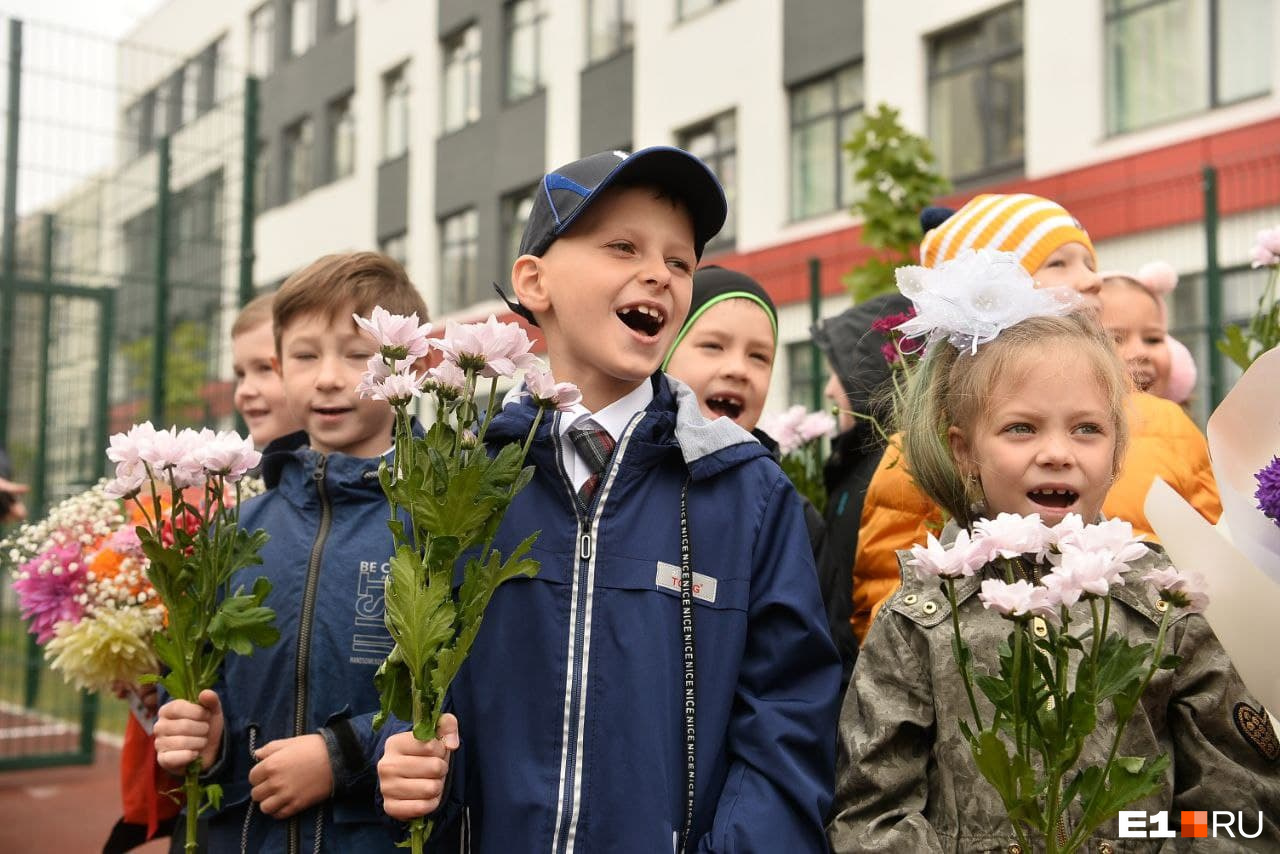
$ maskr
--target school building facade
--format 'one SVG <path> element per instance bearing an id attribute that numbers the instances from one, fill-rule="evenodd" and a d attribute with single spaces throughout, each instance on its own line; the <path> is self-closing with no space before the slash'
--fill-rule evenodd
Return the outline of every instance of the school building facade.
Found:
<path id="1" fill-rule="evenodd" d="M 819 262 L 822 315 L 850 305 L 840 277 L 864 256 L 852 202 L 851 165 L 842 147 L 863 110 L 884 102 L 898 109 L 906 126 L 928 137 L 957 190 L 945 202 L 956 206 L 978 192 L 1030 191 L 1053 197 L 1074 212 L 1094 238 L 1105 269 L 1134 269 L 1147 260 L 1168 260 L 1184 277 L 1173 299 L 1173 321 L 1207 373 L 1211 349 L 1205 323 L 1215 310 L 1227 319 L 1248 314 L 1262 279 L 1246 262 L 1255 231 L 1280 220 L 1280 12 L 1270 0 L 1086 0 L 1070 3 L 976 0 L 423 0 L 171 0 L 138 26 L 127 41 L 165 47 L 175 58 L 172 68 L 125 69 L 131 95 L 119 106 L 126 137 L 121 159 L 145 159 L 163 124 L 165 98 L 199 97 L 212 62 L 217 80 L 240 69 L 260 79 L 254 284 L 268 289 L 321 252 L 378 247 L 405 262 L 437 320 L 503 314 L 490 283 L 506 281 L 535 183 L 545 170 L 593 151 L 673 143 L 699 154 L 720 174 L 730 200 L 730 219 L 703 259 L 755 274 L 781 305 L 781 346 L 769 407 L 810 401 L 810 258 Z M 1203 278 L 1211 254 L 1222 271 L 1217 309 Z"/>

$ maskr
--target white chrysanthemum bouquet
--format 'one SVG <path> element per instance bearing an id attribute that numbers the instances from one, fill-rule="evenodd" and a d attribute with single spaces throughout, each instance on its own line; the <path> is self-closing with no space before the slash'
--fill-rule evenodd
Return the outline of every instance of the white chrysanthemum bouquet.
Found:
<path id="1" fill-rule="evenodd" d="M 1165 654 L 1166 631 L 1177 608 L 1199 613 L 1208 604 L 1202 577 L 1169 569 L 1150 570 L 1143 577 L 1170 607 L 1163 612 L 1154 646 L 1109 631 L 1112 588 L 1127 583 L 1123 574 L 1149 551 L 1126 522 L 1115 519 L 1088 526 L 1074 513 L 1050 529 L 1035 515 L 1002 514 L 976 523 L 972 536 L 962 530 L 948 547 L 929 535 L 926 545 L 913 547 L 908 564 L 922 581 L 938 580 L 951 606 L 953 652 L 969 701 L 973 722 L 959 721 L 980 772 L 999 793 L 1023 849 L 1030 850 L 1029 837 L 1038 836 L 1049 854 L 1077 851 L 1096 827 L 1159 787 L 1169 757 L 1126 757 L 1116 755 L 1122 734 L 1156 670 L 1176 667 L 1177 657 Z M 956 581 L 974 575 L 994 561 L 1006 577 L 983 579 L 978 595 L 983 607 L 1011 621 L 1011 633 L 999 652 L 999 673 L 976 672 L 957 609 Z M 1105 764 L 1077 768 L 1084 741 L 1096 728 L 1098 706 L 1111 704 L 1116 722 Z M 1078 798 L 1082 819 L 1074 829 L 1065 825 L 1069 808 Z M 975 685 L 995 709 L 985 720 L 976 699 Z M 1087 621 L 1073 620 L 1072 607 L 1087 601 L 1090 615 Z"/>
<path id="2" fill-rule="evenodd" d="M 545 411 L 568 408 L 582 400 L 579 390 L 569 383 L 556 383 L 531 354 L 532 343 L 519 325 L 499 322 L 491 315 L 484 323 L 447 324 L 443 339 L 429 339 L 430 325 L 376 307 L 369 318 L 355 316 L 356 323 L 377 341 L 379 352 L 371 358 L 357 391 L 363 397 L 385 400 L 395 409 L 394 458 L 380 468 L 380 481 L 390 505 L 394 549 L 386 591 L 386 625 L 396 644 L 375 677 L 382 705 L 374 725 L 380 727 L 390 713 L 412 724 L 415 737 L 424 742 L 434 738 L 447 690 L 467 656 L 479 630 L 484 611 L 498 585 L 517 576 L 534 576 L 539 565 L 526 556 L 537 534 L 533 533 L 504 558 L 491 545 L 510 502 L 533 476 L 523 462 Z M 496 399 L 498 379 L 511 377 L 522 370 L 525 390 L 539 408 L 525 442 L 506 446 L 489 455 L 483 441 L 499 405 Z M 425 392 L 435 397 L 437 417 L 423 435 L 415 435 L 408 407 Z M 410 823 L 410 848 L 420 853 L 432 825 L 421 818 Z M 416 362 L 433 348 L 443 354 L 443 362 L 422 374 L 415 370 Z M 481 414 L 475 401 L 477 384 L 488 378 L 488 409 Z M 454 569 L 463 560 L 463 583 L 454 588 Z"/>

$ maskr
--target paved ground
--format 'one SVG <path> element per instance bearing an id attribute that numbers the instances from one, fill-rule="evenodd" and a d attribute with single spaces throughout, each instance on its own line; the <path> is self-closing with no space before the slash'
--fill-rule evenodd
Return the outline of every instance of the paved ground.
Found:
<path id="1" fill-rule="evenodd" d="M 0 772 L 0 852 L 7 854 L 65 854 L 97 854 L 120 815 L 119 774 L 119 751 L 113 745 L 99 743 L 95 764 L 35 770 Z M 168 840 L 155 840 L 135 850 L 141 854 L 159 854 L 168 850 Z"/>

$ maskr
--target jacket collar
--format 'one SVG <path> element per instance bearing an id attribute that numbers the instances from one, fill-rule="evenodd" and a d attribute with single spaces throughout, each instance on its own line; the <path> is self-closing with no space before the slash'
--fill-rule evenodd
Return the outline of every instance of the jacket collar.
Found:
<path id="1" fill-rule="evenodd" d="M 678 452 L 692 479 L 699 480 L 710 477 L 755 458 L 768 455 L 768 451 L 751 435 L 726 417 L 708 421 L 702 414 L 695 395 L 687 385 L 659 371 L 650 378 L 654 396 L 633 427 L 627 464 L 648 468 L 659 458 Z M 486 441 L 497 446 L 524 440 L 537 412 L 536 407 L 527 395 L 509 395 L 503 408 L 490 425 Z M 552 428 L 555 412 L 542 418 L 530 455 L 538 465 L 554 467 L 554 446 Z"/>

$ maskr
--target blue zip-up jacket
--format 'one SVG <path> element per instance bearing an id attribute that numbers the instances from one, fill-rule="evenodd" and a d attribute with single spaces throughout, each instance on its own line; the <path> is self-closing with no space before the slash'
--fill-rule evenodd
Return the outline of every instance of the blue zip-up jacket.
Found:
<path id="1" fill-rule="evenodd" d="M 672 852 L 684 824 L 687 785 L 680 592 L 681 486 L 689 481 L 687 522 L 693 571 L 696 690 L 696 795 L 688 850 L 710 852 L 826 852 L 823 821 L 832 798 L 840 665 L 828 632 L 799 498 L 765 448 L 729 420 L 705 421 L 689 388 L 657 373 L 654 401 L 626 427 L 589 508 L 576 500 L 550 419 L 540 426 L 529 457 L 537 472 L 510 507 L 494 545 L 505 554 L 532 531 L 540 531 L 531 555 L 542 564 L 536 578 L 511 580 L 496 591 L 468 661 L 454 683 L 450 699 L 461 724 L 462 747 L 453 757 L 448 799 L 437 817 L 452 829 L 439 838 L 439 850 L 456 850 L 454 835 L 480 852 Z M 494 446 L 524 439 L 535 415 L 531 404 L 507 404 L 487 434 Z"/>
<path id="2" fill-rule="evenodd" d="M 264 529 L 270 537 L 262 553 L 263 564 L 242 570 L 231 586 L 249 585 L 262 574 L 273 584 L 265 603 L 275 611 L 280 641 L 249 656 L 228 655 L 217 690 L 223 705 L 225 728 L 221 757 L 206 777 L 224 785 L 223 807 L 209 819 L 210 852 L 356 852 L 393 850 L 394 838 L 374 804 L 375 770 L 366 762 L 374 741 L 370 722 L 380 703 L 372 681 L 375 671 L 393 645 L 384 623 L 384 588 L 393 538 L 387 526 L 388 506 L 376 475 L 380 461 L 335 453 L 325 456 L 305 446 L 306 433 L 296 433 L 268 445 L 262 468 L 268 491 L 244 504 L 239 522 L 246 530 Z M 318 732 L 325 738 L 334 771 L 334 794 L 330 799 L 283 822 L 265 815 L 251 801 L 248 779 L 253 751 L 270 741 Z"/>

